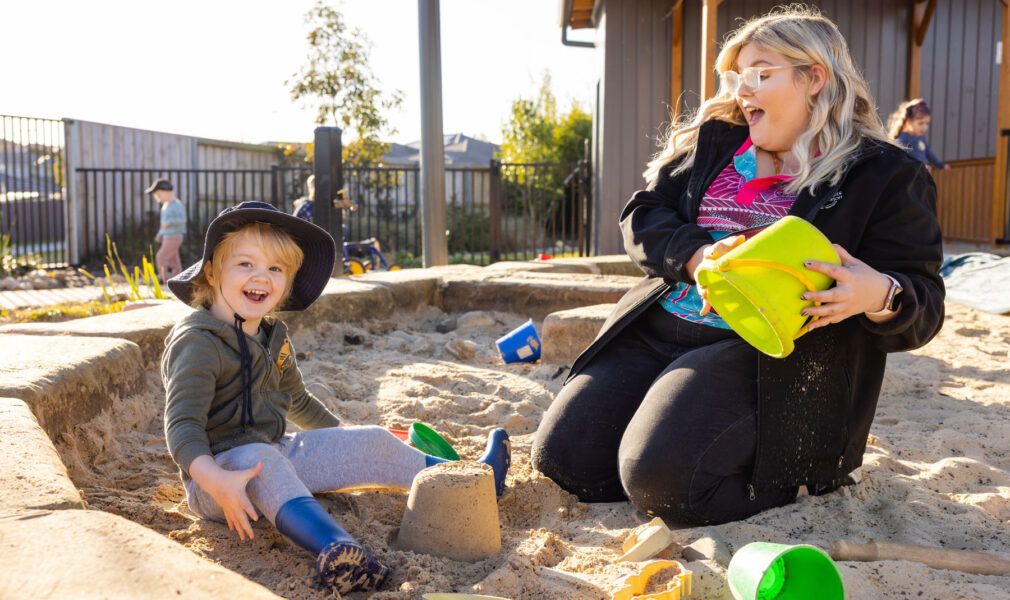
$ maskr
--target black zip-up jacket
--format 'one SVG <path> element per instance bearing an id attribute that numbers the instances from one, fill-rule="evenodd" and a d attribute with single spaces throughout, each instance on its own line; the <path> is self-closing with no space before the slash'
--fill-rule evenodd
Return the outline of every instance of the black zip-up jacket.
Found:
<path id="1" fill-rule="evenodd" d="M 759 354 L 754 366 L 758 387 L 758 444 L 750 490 L 752 496 L 765 490 L 798 485 L 827 485 L 860 466 L 882 382 L 887 352 L 910 350 L 924 345 L 940 330 L 944 315 L 944 287 L 938 272 L 942 259 L 942 238 L 935 212 L 936 186 L 924 166 L 898 147 L 867 139 L 838 184 L 800 193 L 789 212 L 815 224 L 827 237 L 873 268 L 896 278 L 904 289 L 900 314 L 878 325 L 861 315 L 813 331 L 797 339 L 794 352 L 782 360 Z M 694 282 L 684 266 L 699 247 L 713 242 L 711 235 L 696 223 L 702 196 L 748 135 L 748 128 L 712 120 L 701 127 L 694 166 L 672 178 L 673 165 L 664 169 L 654 189 L 636 192 L 622 213 L 620 223 L 628 256 L 648 275 L 622 298 L 593 343 L 576 360 L 569 375 L 570 380 L 627 325 L 677 282 Z"/>

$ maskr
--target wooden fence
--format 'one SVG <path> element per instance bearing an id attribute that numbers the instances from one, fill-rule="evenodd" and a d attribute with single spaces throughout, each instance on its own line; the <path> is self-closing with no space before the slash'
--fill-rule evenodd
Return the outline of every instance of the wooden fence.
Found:
<path id="1" fill-rule="evenodd" d="M 948 162 L 951 167 L 951 171 L 933 170 L 932 174 L 936 182 L 938 195 L 937 212 L 945 240 L 974 242 L 984 244 L 992 244 L 992 231 L 995 167 L 995 157 L 977 159 Z"/>
<path id="2" fill-rule="evenodd" d="M 216 140 L 86 121 L 64 119 L 67 158 L 69 209 L 67 213 L 68 259 L 71 264 L 79 264 L 98 250 L 104 253 L 106 233 L 116 239 L 124 231 L 149 239 L 148 224 L 157 218 L 157 202 L 142 192 L 156 177 L 168 177 L 174 185 L 176 196 L 187 204 L 199 195 L 210 194 L 211 199 L 222 207 L 255 197 L 269 197 L 270 170 L 280 162 L 280 150 L 273 146 Z"/>

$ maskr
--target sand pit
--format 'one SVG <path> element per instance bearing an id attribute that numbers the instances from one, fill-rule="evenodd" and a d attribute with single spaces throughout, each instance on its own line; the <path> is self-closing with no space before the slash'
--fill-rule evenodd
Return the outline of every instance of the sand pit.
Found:
<path id="1" fill-rule="evenodd" d="M 526 320 L 525 316 L 495 313 L 449 333 L 438 333 L 435 327 L 450 316 L 431 308 L 354 323 L 324 323 L 292 333 L 296 350 L 310 355 L 299 363 L 311 388 L 347 422 L 405 428 L 417 420 L 435 427 L 466 459 L 479 456 L 488 430 L 506 426 L 512 438 L 513 464 L 505 496 L 499 501 L 502 551 L 473 564 L 393 549 L 407 499 L 406 493 L 372 492 L 321 494 L 320 501 L 392 571 L 389 580 L 374 599 L 419 599 L 425 592 L 475 592 L 515 599 L 607 599 L 635 569 L 635 564 L 616 562 L 628 531 L 650 519 L 625 503 L 585 505 L 530 469 L 529 448 L 538 420 L 568 373 L 562 366 L 501 363 L 492 341 Z M 860 484 L 724 526 L 674 530 L 675 541 L 716 559 L 686 561 L 693 573 L 694 598 L 729 599 L 723 564 L 733 551 L 754 540 L 824 546 L 839 537 L 859 542 L 875 539 L 992 552 L 1010 559 L 1010 409 L 1010 319 L 948 304 L 948 319 L 938 339 L 920 351 L 891 356 Z M 150 363 L 143 392 L 118 401 L 111 412 L 79 426 L 56 441 L 59 452 L 90 508 L 114 513 L 151 528 L 201 555 L 269 588 L 285 598 L 305 599 L 327 597 L 314 575 L 312 557 L 283 538 L 264 520 L 254 526 L 255 540 L 243 542 L 225 526 L 200 521 L 190 511 L 162 435 L 163 394 L 155 365 Z M 982 576 L 930 569 L 910 562 L 841 563 L 839 567 L 851 598 L 1010 599 L 1010 576 Z M 476 354 L 462 361 L 444 347 L 452 339 L 476 342 Z"/>

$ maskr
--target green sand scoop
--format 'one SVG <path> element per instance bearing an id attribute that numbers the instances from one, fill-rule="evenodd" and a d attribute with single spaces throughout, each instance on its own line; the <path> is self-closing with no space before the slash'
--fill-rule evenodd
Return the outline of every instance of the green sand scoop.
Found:
<path id="1" fill-rule="evenodd" d="M 446 440 L 431 428 L 421 423 L 415 423 L 410 426 L 408 433 L 408 437 L 410 444 L 419 450 L 427 454 L 448 460 L 455 461 L 461 460 L 458 454 Z"/>

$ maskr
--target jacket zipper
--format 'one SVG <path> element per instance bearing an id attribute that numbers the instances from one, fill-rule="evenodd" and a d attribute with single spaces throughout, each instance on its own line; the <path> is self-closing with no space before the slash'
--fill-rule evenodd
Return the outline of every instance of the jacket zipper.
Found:
<path id="1" fill-rule="evenodd" d="M 836 185 L 832 186 L 808 212 L 803 218 L 808 222 L 812 222 L 817 213 L 828 203 L 841 188 L 844 183 L 845 179 L 854 167 L 869 159 L 883 153 L 879 151 L 868 152 L 858 157 L 847 169 L 845 175 Z M 756 414 L 756 421 L 757 427 L 754 465 L 751 482 L 747 484 L 748 500 L 753 501 L 757 500 L 753 477 L 759 464 L 760 454 L 760 415 L 761 381 L 760 354 L 757 361 L 757 388 L 758 410 Z"/>
<path id="2" fill-rule="evenodd" d="M 760 431 L 760 425 L 761 383 L 761 358 L 759 353 L 756 360 L 757 369 L 756 378 L 756 387 L 757 409 L 755 415 L 755 422 L 756 426 L 755 433 L 756 436 L 754 465 L 752 469 L 751 480 L 747 485 L 748 495 L 748 499 L 752 502 L 756 500 L 756 495 L 754 483 L 754 473 L 756 473 L 760 457 L 760 442 L 761 438 Z"/>

